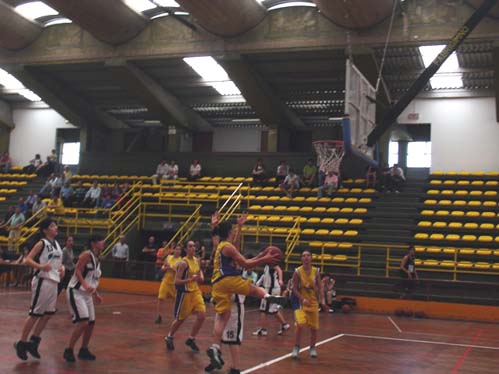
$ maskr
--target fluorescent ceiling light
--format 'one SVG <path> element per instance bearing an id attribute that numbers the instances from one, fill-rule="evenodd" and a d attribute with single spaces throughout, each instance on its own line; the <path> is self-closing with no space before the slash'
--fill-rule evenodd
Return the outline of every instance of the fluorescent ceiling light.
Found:
<path id="1" fill-rule="evenodd" d="M 156 5 L 163 7 L 180 7 L 180 6 L 176 1 L 172 0 L 153 0 Z"/>
<path id="2" fill-rule="evenodd" d="M 164 17 L 169 16 L 169 13 L 165 12 L 158 14 L 150 18 L 151 20 Z"/>
<path id="3" fill-rule="evenodd" d="M 16 90 L 23 89 L 24 87 L 22 83 L 13 76 L 4 70 L 0 68 L 0 85 L 2 85 L 5 89 L 10 90 Z"/>
<path id="4" fill-rule="evenodd" d="M 54 9 L 44 3 L 40 1 L 35 1 L 33 2 L 25 3 L 15 7 L 15 10 L 23 16 L 31 20 L 35 20 L 38 18 L 51 15 L 58 15 L 59 13 Z"/>
<path id="5" fill-rule="evenodd" d="M 63 24 L 72 23 L 72 22 L 70 19 L 66 18 L 58 18 L 49 21 L 44 24 L 45 27 L 47 27 L 59 24 Z"/>
<path id="6" fill-rule="evenodd" d="M 157 5 L 148 0 L 125 0 L 125 4 L 129 6 L 131 8 L 138 13 L 142 13 L 144 11 L 156 8 L 158 6 Z"/>
<path id="7" fill-rule="evenodd" d="M 189 14 L 188 12 L 184 12 L 178 11 L 173 13 L 176 15 L 189 15 Z"/>
<path id="8" fill-rule="evenodd" d="M 211 84 L 214 89 L 218 91 L 221 95 L 226 96 L 241 95 L 241 93 L 237 86 L 233 82 L 229 80 L 230 81 L 216 82 L 212 82 Z"/>
<path id="9" fill-rule="evenodd" d="M 424 64 L 425 68 L 427 68 L 444 48 L 446 45 L 433 45 L 429 46 L 420 46 L 419 48 Z M 459 69 L 459 65 L 456 53 L 454 51 L 447 59 L 439 68 L 438 72 L 442 73 L 447 72 L 455 72 Z"/>
<path id="10" fill-rule="evenodd" d="M 430 79 L 430 83 L 433 89 L 447 89 L 445 88 L 452 89 L 463 88 L 463 82 L 461 74 L 439 74 L 434 76 L 434 77 Z"/>
<path id="11" fill-rule="evenodd" d="M 27 99 L 31 101 L 42 101 L 42 99 L 40 97 L 30 90 L 25 88 L 18 91 L 17 93 L 23 96 Z"/>
<path id="12" fill-rule="evenodd" d="M 298 1 L 292 1 L 290 2 L 282 3 L 268 8 L 268 11 L 270 11 L 283 8 L 292 7 L 316 7 L 316 4 L 308 2 Z"/>
<path id="13" fill-rule="evenodd" d="M 243 119 L 232 119 L 232 122 L 238 123 L 247 122 L 258 122 L 261 120 L 258 118 L 247 118 Z"/>

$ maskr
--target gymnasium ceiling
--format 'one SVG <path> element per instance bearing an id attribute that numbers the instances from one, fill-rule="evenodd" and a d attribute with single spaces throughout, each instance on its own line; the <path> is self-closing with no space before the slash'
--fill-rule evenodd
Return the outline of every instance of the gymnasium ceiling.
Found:
<path id="1" fill-rule="evenodd" d="M 203 18 L 203 0 L 180 0 L 178 6 L 153 7 L 131 16 L 137 24 L 143 23 L 146 30 L 128 40 L 105 40 L 107 29 L 78 19 L 72 24 L 46 25 L 57 20 L 68 20 L 62 13 L 40 17 L 33 21 L 38 33 L 35 39 L 21 48 L 0 48 L 0 66 L 10 71 L 25 85 L 76 125 L 82 125 L 88 117 L 109 127 L 178 126 L 203 131 L 214 127 L 266 125 L 272 127 L 285 125 L 302 128 L 332 125 L 332 118 L 343 115 L 346 56 L 350 55 L 369 79 L 375 82 L 383 54 L 393 2 L 388 0 L 374 2 L 362 0 L 352 1 L 360 17 L 331 18 L 332 5 L 328 10 L 324 0 L 303 1 L 300 7 L 273 9 L 291 1 L 267 0 L 239 0 L 240 6 L 249 6 L 247 10 L 252 17 L 240 18 L 252 27 L 240 26 L 245 30 L 237 30 L 239 19 L 216 30 L 217 14 Z M 425 68 L 418 46 L 422 45 L 443 44 L 462 24 L 472 12 L 478 1 L 455 0 L 443 2 L 427 0 L 406 0 L 397 5 L 391 42 L 388 46 L 382 75 L 389 98 L 393 101 L 405 92 Z M 421 96 L 494 96 L 494 32 L 499 36 L 499 23 L 494 14 L 486 20 L 486 28 L 466 41 L 457 51 L 458 71 L 462 77 L 462 87 L 434 87 L 427 85 Z M 221 64 L 244 95 L 221 95 L 184 62 L 183 56 L 212 55 Z M 144 47 L 146 31 L 152 34 L 158 30 L 179 30 L 178 38 L 189 38 L 200 33 L 213 52 L 197 50 L 194 42 L 183 50 L 177 44 L 171 52 Z M 62 34 L 76 35 L 81 26 L 88 44 L 76 50 L 73 57 L 64 56 L 61 51 L 73 52 Z M 0 100 L 15 106 L 27 105 L 28 100 L 13 90 L 0 86 Z M 307 46 L 307 40 L 313 40 L 313 26 L 325 36 L 330 28 L 336 41 L 328 45 Z M 0 4 L 14 7 L 29 2 L 24 0 L 0 0 Z M 85 10 L 85 1 L 95 7 L 96 0 L 80 0 L 79 7 Z M 79 0 L 44 0 L 55 7 L 62 1 L 73 2 Z M 289 36 L 268 36 L 272 32 L 289 32 Z M 298 19 L 304 21 L 296 30 L 290 25 Z M 228 4 L 229 0 L 212 0 L 211 4 Z M 263 32 L 266 36 L 262 47 L 257 42 Z M 194 7 L 195 17 L 182 4 Z M 121 0 L 105 0 L 117 4 L 122 7 Z M 430 12 L 424 8 L 429 4 L 435 8 Z M 139 53 L 133 48 L 142 42 Z M 5 16 L 5 10 L 0 7 L 0 16 Z M 351 10 L 339 9 L 348 15 Z M 435 9 L 442 13 L 433 16 Z"/>

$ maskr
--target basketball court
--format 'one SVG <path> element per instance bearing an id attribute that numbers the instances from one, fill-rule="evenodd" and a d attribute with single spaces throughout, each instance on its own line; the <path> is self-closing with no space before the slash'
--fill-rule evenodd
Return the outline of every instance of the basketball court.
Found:
<path id="1" fill-rule="evenodd" d="M 259 373 L 278 374 L 291 372 L 342 373 L 496 373 L 499 362 L 499 325 L 491 324 L 429 319 L 423 320 L 382 315 L 351 313 L 320 314 L 318 359 L 310 359 L 305 347 L 298 361 L 290 358 L 294 337 L 293 327 L 285 336 L 277 336 L 277 324 L 269 323 L 269 335 L 265 337 L 256 337 L 251 334 L 258 326 L 258 312 L 256 306 L 248 306 L 246 312 L 241 373 Z M 59 312 L 49 323 L 43 335 L 40 350 L 42 360 L 29 359 L 25 362 L 18 361 L 11 343 L 18 339 L 30 298 L 30 291 L 10 291 L 2 289 L 0 293 L 3 301 L 0 311 L 3 332 L 0 338 L 0 373 L 139 373 L 148 372 L 203 373 L 208 360 L 205 354 L 193 354 L 183 343 L 193 322 L 189 319 L 177 334 L 175 352 L 167 352 L 163 339 L 171 319 L 167 313 L 162 325 L 153 324 L 156 313 L 156 301 L 155 297 L 112 293 L 104 293 L 104 303 L 97 307 L 97 322 L 90 349 L 98 356 L 95 362 L 78 361 L 74 364 L 67 364 L 61 356 L 67 343 L 72 326 L 64 296 L 59 298 Z M 203 352 L 211 342 L 211 331 L 214 315 L 213 308 L 208 306 L 207 319 L 197 340 Z M 284 313 L 288 321 L 292 321 L 291 311 L 287 308 Z M 229 369 L 229 353 L 225 348 L 226 369 Z M 309 340 L 306 332 L 303 341 Z M 167 304 L 167 311 L 171 308 L 171 304 Z"/>

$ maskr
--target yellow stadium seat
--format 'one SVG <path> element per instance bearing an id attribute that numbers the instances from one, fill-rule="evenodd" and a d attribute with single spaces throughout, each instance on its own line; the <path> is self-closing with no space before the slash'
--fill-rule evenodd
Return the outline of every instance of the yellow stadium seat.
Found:
<path id="1" fill-rule="evenodd" d="M 495 270 L 499 270 L 499 263 L 496 263 L 492 264 L 492 269 Z"/>
<path id="2" fill-rule="evenodd" d="M 455 266 L 455 262 L 453 261 L 447 260 L 445 260 L 440 262 L 440 266 L 446 268 L 454 268 Z"/>
<path id="3" fill-rule="evenodd" d="M 301 232 L 302 235 L 313 235 L 315 232 L 315 230 L 313 229 L 303 229 Z"/>
<path id="4" fill-rule="evenodd" d="M 453 254 L 451 255 L 455 254 L 456 250 L 455 248 L 449 247 L 445 247 L 447 248 L 443 248 L 442 252 L 446 254 Z"/>
<path id="5" fill-rule="evenodd" d="M 468 201 L 468 206 L 473 207 L 481 206 L 482 205 L 481 201 L 475 200 L 472 200 Z"/>
<path id="6" fill-rule="evenodd" d="M 346 188 L 341 188 L 337 190 L 337 192 L 342 193 L 347 193 L 350 191 Z"/>
<path id="7" fill-rule="evenodd" d="M 262 207 L 262 210 L 271 211 L 275 210 L 274 209 L 274 206 L 272 205 L 266 205 Z"/>
<path id="8" fill-rule="evenodd" d="M 484 181 L 480 180 L 475 180 L 471 182 L 471 185 L 476 186 L 482 186 L 484 185 Z"/>
<path id="9" fill-rule="evenodd" d="M 370 198 L 362 198 L 358 200 L 359 203 L 364 204 L 368 204 L 372 203 L 372 199 Z"/>
<path id="10" fill-rule="evenodd" d="M 497 206 L 497 202 L 493 201 L 485 201 L 481 204 L 485 207 L 495 207 Z"/>
<path id="11" fill-rule="evenodd" d="M 320 259 L 323 261 L 329 261 L 333 260 L 333 258 L 334 256 L 330 254 L 325 254 L 321 256 L 320 255 Z"/>
<path id="12" fill-rule="evenodd" d="M 451 216 L 457 217 L 461 217 L 465 215 L 464 211 L 456 210 L 455 210 L 451 212 Z"/>
<path id="13" fill-rule="evenodd" d="M 307 193 L 311 191 L 311 188 L 307 187 L 303 187 L 299 190 L 302 192 L 306 192 Z"/>
<path id="14" fill-rule="evenodd" d="M 348 237 L 358 236 L 358 231 L 356 230 L 348 230 L 344 232 L 344 236 L 350 236 Z"/>
<path id="15" fill-rule="evenodd" d="M 287 228 L 281 227 L 277 227 L 279 228 L 275 228 L 273 233 L 277 235 L 283 234 L 287 234 L 289 233 L 289 229 Z"/>
<path id="16" fill-rule="evenodd" d="M 463 227 L 463 224 L 460 222 L 451 222 L 448 224 L 448 228 L 457 229 L 459 229 Z"/>
<path id="17" fill-rule="evenodd" d="M 304 206 L 306 207 L 301 207 L 300 210 L 300 212 L 307 213 L 312 212 L 313 210 L 313 208 L 309 206 Z"/>
<path id="18" fill-rule="evenodd" d="M 318 198 L 316 197 L 308 197 L 304 200 L 309 203 L 314 203 L 318 201 Z"/>
<path id="19" fill-rule="evenodd" d="M 452 190 L 442 190 L 441 193 L 443 195 L 454 195 L 454 191 Z"/>
<path id="20" fill-rule="evenodd" d="M 279 222 L 281 218 L 280 216 L 269 216 L 267 219 L 267 221 L 272 222 Z"/>
<path id="21" fill-rule="evenodd" d="M 477 211 L 469 211 L 464 214 L 468 217 L 479 217 L 480 215 L 481 214 Z"/>
<path id="22" fill-rule="evenodd" d="M 429 239 L 434 240 L 442 240 L 444 239 L 444 235 L 439 233 L 434 233 L 430 235 Z"/>
<path id="23" fill-rule="evenodd" d="M 316 230 L 315 235 L 322 236 L 328 235 L 329 234 L 329 230 L 325 229 L 318 229 L 320 230 Z"/>
<path id="24" fill-rule="evenodd" d="M 353 208 L 345 207 L 347 208 L 342 208 L 341 207 L 340 212 L 345 213 L 353 213 L 354 209 L 353 211 Z"/>
<path id="25" fill-rule="evenodd" d="M 328 208 L 327 209 L 327 213 L 336 213 L 340 211 L 340 208 L 336 207 L 330 207 Z"/>
<path id="26" fill-rule="evenodd" d="M 327 197 L 320 197 L 318 201 L 322 203 L 329 203 L 331 200 L 331 198 Z"/>
<path id="27" fill-rule="evenodd" d="M 470 191 L 469 195 L 472 196 L 476 197 L 477 196 L 481 196 L 483 195 L 483 191 L 475 190 L 471 191 Z"/>
<path id="28" fill-rule="evenodd" d="M 470 222 L 468 222 L 464 224 L 464 228 L 467 229 L 476 229 L 478 228 L 478 224 L 476 223 Z"/>
<path id="29" fill-rule="evenodd" d="M 325 213 L 327 209 L 324 207 L 314 207 L 313 210 L 314 212 L 319 213 Z"/>
<path id="30" fill-rule="evenodd" d="M 268 201 L 276 201 L 280 200 L 280 196 L 279 196 L 273 195 L 275 196 L 270 196 L 268 197 Z"/>
<path id="31" fill-rule="evenodd" d="M 494 250 L 493 253 L 494 256 L 499 256 L 499 250 Z"/>
<path id="32" fill-rule="evenodd" d="M 476 241 L 476 239 L 477 239 L 475 235 L 463 235 L 461 239 L 464 241 Z"/>
<path id="33" fill-rule="evenodd" d="M 457 267 L 463 269 L 469 269 L 473 267 L 473 263 L 468 261 L 460 261 L 457 263 Z"/>
<path id="34" fill-rule="evenodd" d="M 434 211 L 432 210 L 422 210 L 421 213 L 421 215 L 426 216 L 430 216 L 434 215 Z"/>
<path id="35" fill-rule="evenodd" d="M 292 222 L 296 219 L 294 217 L 290 216 L 282 216 L 281 218 L 281 222 Z"/>
<path id="36" fill-rule="evenodd" d="M 464 186 L 466 186 L 470 184 L 470 181 L 466 180 L 459 180 L 457 183 L 457 185 Z"/>
<path id="37" fill-rule="evenodd" d="M 426 205 L 435 205 L 437 204 L 437 200 L 427 199 L 429 200 L 425 200 L 424 203 Z"/>
<path id="38" fill-rule="evenodd" d="M 343 218 L 339 218 L 335 220 L 335 223 L 338 224 L 346 224 L 348 223 L 348 219 Z"/>
<path id="39" fill-rule="evenodd" d="M 485 184 L 487 186 L 497 187 L 499 184 L 499 182 L 497 181 L 486 181 Z"/>
<path id="40" fill-rule="evenodd" d="M 498 195 L 497 192 L 498 191 L 485 191 L 484 194 L 486 196 L 494 196 L 494 197 Z"/>
<path id="41" fill-rule="evenodd" d="M 333 258 L 334 261 L 347 261 L 347 259 L 348 259 L 346 255 L 335 255 Z"/>
<path id="42" fill-rule="evenodd" d="M 363 224 L 363 220 L 361 219 L 350 219 L 349 224 L 355 225 L 359 225 Z"/>
<path id="43" fill-rule="evenodd" d="M 342 203 L 346 200 L 344 198 L 340 197 L 336 197 L 332 199 L 332 202 L 335 203 Z"/>
<path id="44" fill-rule="evenodd" d="M 459 250 L 459 253 L 462 255 L 471 255 L 475 254 L 475 250 L 471 248 L 463 248 Z"/>
<path id="45" fill-rule="evenodd" d="M 323 244 L 323 242 L 319 241 L 313 241 L 308 243 L 309 247 L 314 248 L 322 248 Z"/>
<path id="46" fill-rule="evenodd" d="M 449 211 L 445 210 L 438 210 L 437 212 L 436 210 L 436 215 L 439 216 L 448 216 L 450 214 Z"/>
<path id="47" fill-rule="evenodd" d="M 338 246 L 339 249 L 351 249 L 353 248 L 353 244 L 349 243 L 339 243 Z"/>
<path id="48" fill-rule="evenodd" d="M 481 213 L 481 217 L 488 218 L 495 218 L 496 216 L 497 215 L 493 212 L 486 211 Z"/>
<path id="49" fill-rule="evenodd" d="M 331 249 L 336 248 L 338 247 L 338 243 L 334 242 L 324 242 L 324 248 Z"/>
<path id="50" fill-rule="evenodd" d="M 430 180 L 430 185 L 438 185 L 442 184 L 442 181 L 440 180 Z"/>
<path id="51" fill-rule="evenodd" d="M 429 266 L 434 267 L 439 265 L 439 262 L 435 260 L 431 259 L 427 259 L 429 260 L 424 260 L 423 263 L 424 266 Z"/>
<path id="52" fill-rule="evenodd" d="M 438 190 L 429 190 L 425 193 L 428 195 L 437 195 L 441 192 Z"/>
<path id="53" fill-rule="evenodd" d="M 292 212 L 298 212 L 300 209 L 300 207 L 296 206 L 289 206 L 287 209 L 287 211 Z"/>
<path id="54" fill-rule="evenodd" d="M 425 252 L 426 248 L 427 247 L 419 246 L 415 246 L 414 249 L 415 247 L 415 251 L 420 253 Z"/>
<path id="55" fill-rule="evenodd" d="M 446 222 L 438 221 L 437 221 L 432 224 L 432 226 L 435 228 L 443 228 L 447 227 L 447 223 Z"/>
<path id="56" fill-rule="evenodd" d="M 420 266 L 418 265 L 422 265 L 423 261 L 420 259 L 415 259 L 415 265 Z"/>
<path id="57" fill-rule="evenodd" d="M 482 256 L 488 256 L 492 255 L 492 250 L 488 249 L 478 249 L 477 251 L 476 249 L 476 254 Z"/>
<path id="58" fill-rule="evenodd" d="M 275 206 L 274 209 L 276 211 L 283 212 L 281 211 L 286 211 L 287 209 L 287 207 L 282 205 L 278 205 L 280 206 Z"/>
<path id="59" fill-rule="evenodd" d="M 356 204 L 359 200 L 356 198 L 347 198 L 346 200 L 345 198 L 345 203 Z"/>
<path id="60" fill-rule="evenodd" d="M 330 231 L 330 235 L 337 236 L 342 236 L 343 234 L 343 230 L 335 229 Z"/>
<path id="61" fill-rule="evenodd" d="M 301 202 L 305 201 L 305 197 L 299 196 L 295 196 L 297 197 L 293 197 L 292 200 L 294 202 Z"/>
<path id="62" fill-rule="evenodd" d="M 495 229 L 495 228 L 494 224 L 488 223 L 483 223 L 481 224 L 480 224 L 479 228 L 483 230 L 491 230 Z"/>
<path id="63" fill-rule="evenodd" d="M 478 237 L 478 241 L 481 242 L 492 242 L 494 238 L 492 236 L 488 235 L 481 235 Z"/>
<path id="64" fill-rule="evenodd" d="M 316 224 L 321 222 L 321 219 L 317 217 L 312 217 L 308 219 L 307 222 L 308 223 L 312 224 Z"/>
<path id="65" fill-rule="evenodd" d="M 280 199 L 281 202 L 290 202 L 292 199 L 290 197 L 286 196 L 282 196 Z"/>
<path id="66" fill-rule="evenodd" d="M 448 200 L 441 200 L 437 203 L 440 205 L 451 205 L 452 203 L 452 201 Z"/>
<path id="67" fill-rule="evenodd" d="M 460 196 L 466 196 L 468 195 L 468 191 L 466 190 L 457 190 L 455 193 L 455 195 Z"/>
<path id="68" fill-rule="evenodd" d="M 350 188 L 350 193 L 361 193 L 364 191 L 360 188 L 352 188 L 351 190 Z"/>
<path id="69" fill-rule="evenodd" d="M 441 253 L 442 249 L 443 248 L 431 246 L 426 248 L 426 252 L 434 254 Z"/>
<path id="70" fill-rule="evenodd" d="M 264 201 L 268 199 L 268 196 L 266 195 L 261 195 L 257 196 L 255 200 L 260 201 Z"/>
<path id="71" fill-rule="evenodd" d="M 363 214 L 367 213 L 367 209 L 365 208 L 356 208 L 354 211 L 354 213 L 359 214 Z"/>
<path id="72" fill-rule="evenodd" d="M 460 236 L 456 234 L 447 234 L 445 237 L 445 239 L 451 241 L 455 241 L 460 239 Z"/>
<path id="73" fill-rule="evenodd" d="M 491 265 L 489 263 L 483 262 L 476 262 L 474 265 L 475 268 L 481 270 L 486 270 L 490 269 Z"/>
<path id="74" fill-rule="evenodd" d="M 435 171 L 431 174 L 434 176 L 440 176 L 444 175 L 444 172 L 442 171 Z"/>
<path id="75" fill-rule="evenodd" d="M 428 239 L 429 235 L 426 233 L 416 233 L 414 236 L 415 239 Z"/>
<path id="76" fill-rule="evenodd" d="M 326 224 L 333 224 L 335 220 L 332 218 L 323 218 L 321 221 L 321 223 Z"/>
<path id="77" fill-rule="evenodd" d="M 456 183 L 456 181 L 454 180 L 447 180 L 443 181 L 443 184 L 446 185 L 455 185 Z"/>

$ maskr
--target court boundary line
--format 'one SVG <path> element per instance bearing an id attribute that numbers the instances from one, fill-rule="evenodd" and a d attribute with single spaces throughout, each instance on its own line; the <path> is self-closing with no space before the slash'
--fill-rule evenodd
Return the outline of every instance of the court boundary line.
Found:
<path id="1" fill-rule="evenodd" d="M 388 319 L 397 330 L 400 333 L 402 333 L 402 330 L 400 328 L 393 319 L 389 316 L 387 317 Z"/>
<path id="2" fill-rule="evenodd" d="M 469 346 L 463 353 L 457 362 L 453 369 L 451 373 L 453 374 L 457 374 L 459 370 L 464 363 L 467 357 L 473 348 L 473 347 Z M 471 344 L 473 345 L 478 339 L 482 332 L 483 331 L 479 329 L 476 334 L 473 338 Z"/>
<path id="3" fill-rule="evenodd" d="M 241 374 L 248 374 L 266 367 L 270 366 L 287 358 L 290 358 L 292 354 L 288 352 L 288 354 L 283 355 L 271 360 L 265 362 L 248 369 L 241 371 Z M 338 334 L 336 335 L 316 343 L 316 347 L 338 339 L 346 335 L 344 334 Z M 309 350 L 309 346 L 308 346 L 301 349 L 300 348 L 300 353 L 304 352 L 308 350 Z"/>
<path id="4" fill-rule="evenodd" d="M 373 339 L 386 340 L 408 342 L 426 344 L 442 345 L 451 346 L 470 348 L 480 349 L 495 350 L 499 350 L 499 347 L 468 344 L 455 343 L 436 341 L 432 341 L 413 339 L 398 338 L 390 337 L 376 336 L 357 334 L 350 334 L 346 333 L 341 335 L 343 335 L 346 337 L 352 337 Z"/>

